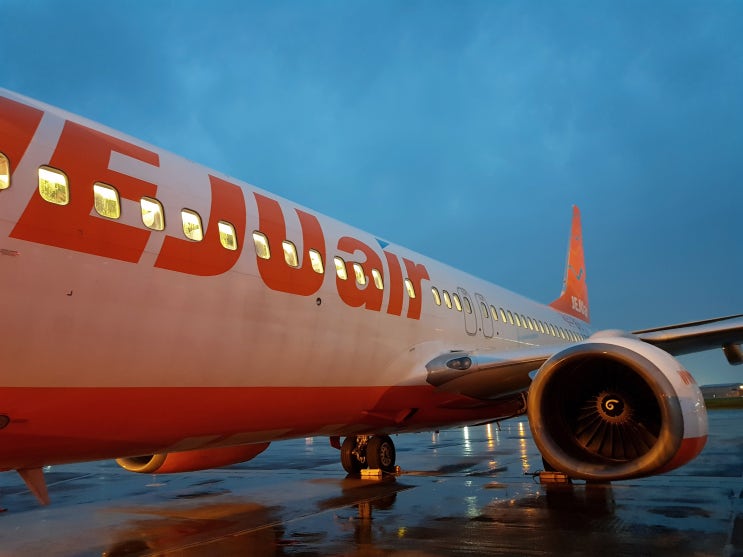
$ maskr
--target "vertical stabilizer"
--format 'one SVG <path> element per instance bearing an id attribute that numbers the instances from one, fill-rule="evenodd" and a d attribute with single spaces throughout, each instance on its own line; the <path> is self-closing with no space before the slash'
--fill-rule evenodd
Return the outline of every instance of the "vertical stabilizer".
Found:
<path id="1" fill-rule="evenodd" d="M 549 305 L 558 310 L 590 323 L 590 318 L 582 236 L 580 214 L 578 207 L 573 205 L 573 214 L 563 288 L 561 296 Z"/>

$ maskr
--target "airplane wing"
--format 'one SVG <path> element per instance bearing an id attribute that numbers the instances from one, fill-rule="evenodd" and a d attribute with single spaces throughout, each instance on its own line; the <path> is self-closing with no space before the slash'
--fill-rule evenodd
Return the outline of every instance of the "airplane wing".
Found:
<path id="1" fill-rule="evenodd" d="M 528 389 L 533 375 L 548 359 L 573 345 L 573 342 L 554 345 L 536 346 L 508 352 L 488 351 L 456 351 L 443 354 L 430 361 L 426 366 L 428 373 L 427 382 L 443 391 L 466 395 L 475 398 L 490 400 L 512 395 Z M 591 339 L 597 339 L 609 335 L 634 337 L 674 355 L 681 355 L 721 347 L 731 365 L 743 364 L 743 352 L 740 347 L 743 342 L 743 314 L 724 317 L 637 331 L 629 334 L 607 331 L 596 334 Z"/>
<path id="2" fill-rule="evenodd" d="M 743 314 L 730 316 L 663 327 L 641 330 L 632 333 L 645 342 L 654 345 L 673 355 L 681 355 L 721 347 L 730 365 L 738 365 L 743 364 L 743 352 L 740 347 L 743 342 Z"/>

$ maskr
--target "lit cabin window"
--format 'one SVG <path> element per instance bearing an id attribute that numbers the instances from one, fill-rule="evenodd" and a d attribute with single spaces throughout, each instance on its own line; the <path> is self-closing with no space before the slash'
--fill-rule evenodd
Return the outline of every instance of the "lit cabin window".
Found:
<path id="1" fill-rule="evenodd" d="M 181 212 L 183 233 L 186 237 L 194 241 L 203 241 L 203 230 L 200 216 L 194 211 L 187 209 L 183 209 Z"/>
<path id="2" fill-rule="evenodd" d="M 513 315 L 510 310 L 507 310 L 508 321 L 512 326 L 514 323 L 514 319 Z"/>
<path id="3" fill-rule="evenodd" d="M 543 334 L 545 333 L 545 329 L 543 323 L 539 320 L 537 320 L 537 324 L 540 332 Z"/>
<path id="4" fill-rule="evenodd" d="M 236 251 L 238 246 L 236 234 L 234 226 L 230 223 L 225 221 L 219 221 L 218 224 L 219 236 L 221 245 L 225 248 L 232 251 Z"/>
<path id="5" fill-rule="evenodd" d="M 488 319 L 488 309 L 485 303 L 481 302 L 480 305 L 482 319 Z"/>
<path id="6" fill-rule="evenodd" d="M 505 323 L 507 319 L 506 316 L 506 314 L 503 308 L 499 308 L 500 313 L 501 317 L 501 320 Z"/>
<path id="7" fill-rule="evenodd" d="M 473 312 L 471 304 L 468 298 L 466 297 L 467 296 L 463 297 L 464 306 L 466 313 L 471 314 Z"/>
<path id="8" fill-rule="evenodd" d="M 118 219 L 121 213 L 120 208 L 119 194 L 115 188 L 106 184 L 100 183 L 95 183 L 93 187 L 94 195 L 94 207 L 97 213 L 102 216 L 113 219 Z"/>
<path id="9" fill-rule="evenodd" d="M 339 256 L 334 257 L 334 262 L 336 270 L 337 277 L 342 280 L 347 280 L 347 273 L 346 266 L 344 260 Z"/>
<path id="10" fill-rule="evenodd" d="M 163 208 L 160 202 L 151 198 L 144 197 L 140 199 L 141 216 L 143 224 L 148 228 L 159 231 L 164 229 L 164 216 Z"/>
<path id="11" fill-rule="evenodd" d="M 379 270 L 377 269 L 372 269 L 372 276 L 375 287 L 379 290 L 383 290 L 384 289 L 384 285 L 382 276 Z"/>
<path id="12" fill-rule="evenodd" d="M 493 321 L 497 321 L 499 320 L 498 313 L 495 307 L 491 305 L 490 307 L 490 311 L 493 319 L 495 320 Z"/>
<path id="13" fill-rule="evenodd" d="M 311 249 L 309 251 L 310 260 L 313 271 L 319 274 L 324 274 L 324 266 L 322 256 L 317 250 Z"/>
<path id="14" fill-rule="evenodd" d="M 412 299 L 416 298 L 416 293 L 412 282 L 409 278 L 405 278 L 404 281 L 405 287 L 409 297 Z"/>
<path id="15" fill-rule="evenodd" d="M 461 312 L 462 310 L 462 306 L 461 301 L 458 295 L 457 294 L 453 294 L 452 296 L 453 300 L 456 310 Z"/>
<path id="16" fill-rule="evenodd" d="M 557 337 L 557 334 L 553 325 L 552 324 L 548 324 L 549 331 L 551 335 Z"/>
<path id="17" fill-rule="evenodd" d="M 534 330 L 534 326 L 531 318 L 527 316 L 526 318 L 527 320 L 527 324 L 530 330 Z"/>
<path id="18" fill-rule="evenodd" d="M 441 305 L 441 298 L 438 290 L 435 286 L 431 288 L 433 298 L 436 305 L 439 306 Z"/>
<path id="19" fill-rule="evenodd" d="M 267 237 L 262 233 L 258 231 L 253 231 L 253 238 L 256 254 L 258 258 L 265 259 L 270 259 L 271 255 L 270 253 L 270 249 Z"/>
<path id="20" fill-rule="evenodd" d="M 358 263 L 353 263 L 352 267 L 353 267 L 354 272 L 357 284 L 364 286 L 368 282 L 362 266 Z"/>
<path id="21" fill-rule="evenodd" d="M 445 305 L 450 309 L 452 308 L 452 303 L 451 298 L 449 294 L 446 290 L 443 290 L 443 296 Z"/>
<path id="22" fill-rule="evenodd" d="M 10 166 L 8 158 L 2 153 L 0 153 L 0 190 L 7 189 L 10 185 Z"/>
<path id="23" fill-rule="evenodd" d="M 297 251 L 295 246 L 291 241 L 284 240 L 282 243 L 283 252 L 285 261 L 288 266 L 295 268 L 299 266 Z"/>
<path id="24" fill-rule="evenodd" d="M 60 171 L 47 167 L 40 167 L 38 171 L 38 182 L 39 192 L 43 199 L 51 203 L 59 205 L 67 205 L 69 202 L 69 192 L 68 181 L 66 175 Z"/>
<path id="25" fill-rule="evenodd" d="M 515 323 L 517 326 L 521 326 L 521 321 L 519 315 L 516 313 L 514 313 L 514 319 Z"/>

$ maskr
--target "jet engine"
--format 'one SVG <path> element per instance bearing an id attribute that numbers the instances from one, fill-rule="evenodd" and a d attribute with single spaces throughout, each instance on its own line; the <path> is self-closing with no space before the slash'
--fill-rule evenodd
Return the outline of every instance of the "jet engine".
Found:
<path id="1" fill-rule="evenodd" d="M 528 414 L 533 437 L 547 465 L 572 477 L 593 481 L 607 481 L 640 477 L 664 472 L 680 466 L 691 460 L 702 450 L 707 438 L 707 413 L 701 393 L 692 376 L 669 354 L 654 346 L 617 332 L 605 332 L 593 336 L 588 340 L 557 353 L 543 364 L 531 386 L 528 397 Z"/>
<path id="2" fill-rule="evenodd" d="M 205 449 L 122 458 L 116 460 L 117 464 L 128 471 L 140 473 L 155 473 L 159 474 L 187 472 L 215 468 L 243 462 L 250 460 L 262 452 L 268 447 L 269 443 L 252 444 Z"/>

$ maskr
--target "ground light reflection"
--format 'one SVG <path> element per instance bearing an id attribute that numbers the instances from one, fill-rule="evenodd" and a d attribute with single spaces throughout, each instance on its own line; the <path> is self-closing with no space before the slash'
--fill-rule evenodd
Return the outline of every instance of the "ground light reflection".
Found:
<path id="1" fill-rule="evenodd" d="M 472 450 L 472 444 L 470 440 L 470 431 L 468 426 L 463 426 L 463 454 L 467 456 L 471 456 L 473 451 Z"/>
<path id="2" fill-rule="evenodd" d="M 524 421 L 518 422 L 519 440 L 519 445 L 520 457 L 522 465 L 522 470 L 524 474 L 530 473 L 529 459 L 527 438 L 527 434 L 525 428 Z"/>

